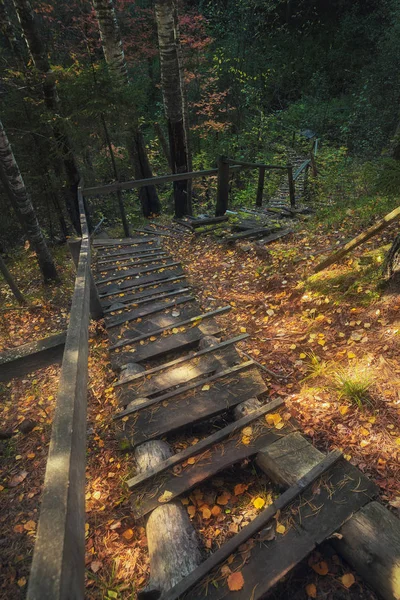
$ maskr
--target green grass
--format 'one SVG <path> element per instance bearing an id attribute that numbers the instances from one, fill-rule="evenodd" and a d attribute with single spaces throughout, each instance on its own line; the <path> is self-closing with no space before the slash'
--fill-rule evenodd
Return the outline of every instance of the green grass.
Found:
<path id="1" fill-rule="evenodd" d="M 373 386 L 373 376 L 366 365 L 359 364 L 357 365 L 339 369 L 333 374 L 332 378 L 333 384 L 341 399 L 345 399 L 361 408 L 364 404 L 371 404 L 370 388 Z"/>

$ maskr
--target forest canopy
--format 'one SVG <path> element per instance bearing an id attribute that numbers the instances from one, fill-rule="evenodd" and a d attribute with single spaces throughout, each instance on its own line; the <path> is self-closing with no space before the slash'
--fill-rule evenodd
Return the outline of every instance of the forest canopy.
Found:
<path id="1" fill-rule="evenodd" d="M 177 7 L 174 2 L 115 1 L 113 15 L 123 54 L 124 83 L 108 59 L 101 18 L 109 2 L 64 1 L 2 0 L 0 6 L 2 27 L 0 39 L 1 75 L 0 109 L 2 121 L 46 237 L 64 239 L 77 222 L 72 196 L 80 176 L 87 185 L 168 173 L 172 166 L 166 141 L 172 120 L 166 112 L 166 81 L 163 72 L 158 5 L 172 7 L 180 42 L 180 64 L 187 147 L 175 166 L 180 171 L 215 166 L 219 154 L 253 160 L 284 156 L 294 136 L 309 129 L 348 158 L 370 161 L 400 159 L 397 139 L 400 87 L 400 8 L 395 0 L 374 1 L 268 0 L 181 1 Z M 0 189 L 3 219 L 0 228 L 1 241 L 6 248 L 25 236 L 15 234 L 19 226 L 4 185 Z M 145 216 L 171 207 L 170 191 L 146 188 L 139 194 Z M 107 200 L 96 206 L 95 215 L 113 220 L 117 200 Z M 30 40 L 22 15 L 32 13 L 36 38 Z M 399 178 L 395 164 L 390 167 L 386 183 L 395 187 Z M 129 210 L 137 211 L 137 192 L 128 198 Z M 52 101 L 46 95 L 45 84 L 56 91 Z"/>

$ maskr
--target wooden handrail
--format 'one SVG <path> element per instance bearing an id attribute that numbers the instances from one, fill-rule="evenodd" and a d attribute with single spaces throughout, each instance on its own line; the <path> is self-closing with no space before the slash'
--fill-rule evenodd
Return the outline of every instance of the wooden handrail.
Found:
<path id="1" fill-rule="evenodd" d="M 37 536 L 34 550 L 27 595 L 27 600 L 51 600 L 84 599 L 85 547 L 85 489 L 87 409 L 88 347 L 90 280 L 90 243 L 81 187 L 78 187 L 78 197 L 82 238 L 78 265 L 62 364 L 43 489 Z"/>
<path id="2" fill-rule="evenodd" d="M 231 165 L 236 165 L 247 168 L 252 168 L 257 169 L 262 168 L 270 170 L 275 170 L 273 169 L 282 170 L 287 170 L 289 165 L 270 165 L 262 163 L 256 163 L 239 160 L 226 158 L 224 161 Z"/>

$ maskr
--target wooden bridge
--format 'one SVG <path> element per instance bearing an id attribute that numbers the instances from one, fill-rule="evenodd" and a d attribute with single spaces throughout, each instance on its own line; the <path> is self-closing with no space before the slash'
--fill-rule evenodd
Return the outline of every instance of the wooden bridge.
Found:
<path id="1" fill-rule="evenodd" d="M 143 599 L 209 598 L 215 600 L 227 597 L 244 600 L 261 598 L 318 545 L 331 538 L 336 549 L 384 599 L 400 598 L 400 522 L 374 499 L 378 488 L 336 451 L 324 456 L 302 436 L 297 423 L 286 415 L 284 399 L 269 399 L 262 371 L 254 360 L 244 360 L 235 347 L 247 334 L 226 337 L 220 316 L 230 311 L 230 305 L 206 312 L 200 305 L 177 257 L 170 256 L 160 243 L 164 235 L 187 235 L 179 224 L 123 239 L 97 239 L 93 240 L 95 284 L 91 272 L 91 248 L 81 191 L 79 191 L 82 240 L 73 246 L 78 267 L 47 466 L 38 530 L 28 591 L 28 600 L 84 599 L 86 407 L 89 315 L 104 318 L 109 339 L 110 363 L 120 379 L 114 384 L 121 408 L 114 416 L 115 432 L 121 442 L 121 452 L 131 452 L 138 474 L 127 482 L 131 494 L 133 515 L 138 519 L 145 519 L 150 558 L 150 583 L 138 596 Z M 212 554 L 204 555 L 180 496 L 229 467 L 252 458 L 280 492 L 272 503 Z M 202 439 L 175 455 L 168 442 L 178 431 L 183 437 L 194 425 L 202 423 Z M 229 572 L 241 571 L 244 580 L 235 592 L 230 591 L 226 580 L 217 571 L 229 558 Z M 218 579 L 218 587 L 207 584 Z"/>

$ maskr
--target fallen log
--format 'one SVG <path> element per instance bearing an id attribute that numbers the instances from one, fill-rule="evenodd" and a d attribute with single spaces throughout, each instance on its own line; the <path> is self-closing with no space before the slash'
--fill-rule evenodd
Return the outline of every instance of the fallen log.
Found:
<path id="1" fill-rule="evenodd" d="M 318 272 L 337 262 L 352 250 L 368 240 L 385 229 L 393 222 L 400 217 L 400 207 L 398 207 L 385 216 L 368 229 L 351 240 L 336 252 L 317 265 L 314 269 L 314 272 Z"/>
<path id="2" fill-rule="evenodd" d="M 400 600 L 400 521 L 385 508 L 376 502 L 369 502 L 349 519 L 339 530 L 339 537 L 331 541 L 337 551 L 384 600 Z M 275 482 L 285 488 L 289 487 L 320 461 L 323 455 L 299 433 L 295 432 L 268 446 L 257 455 L 256 461 L 259 467 Z"/>

